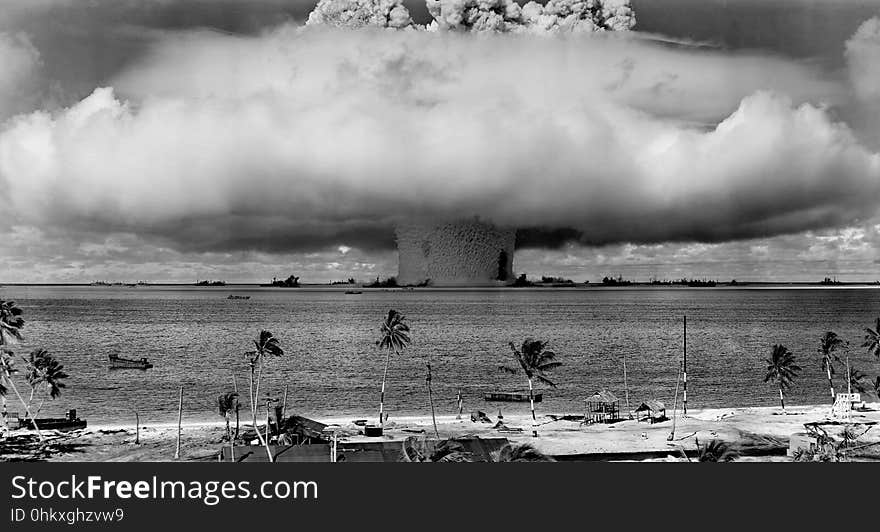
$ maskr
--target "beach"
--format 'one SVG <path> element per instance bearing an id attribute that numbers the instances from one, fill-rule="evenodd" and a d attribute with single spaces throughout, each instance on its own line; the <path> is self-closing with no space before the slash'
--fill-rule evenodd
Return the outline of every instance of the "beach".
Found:
<path id="1" fill-rule="evenodd" d="M 489 414 L 490 422 L 472 422 L 466 411 L 459 420 L 453 415 L 437 416 L 437 428 L 441 438 L 507 438 L 513 444 L 528 443 L 559 461 L 598 460 L 629 461 L 689 461 L 700 446 L 714 440 L 723 441 L 739 453 L 736 461 L 791 461 L 786 452 L 791 434 L 804 432 L 804 423 L 833 421 L 830 405 L 788 406 L 785 413 L 778 407 L 719 408 L 691 410 L 686 418 L 679 412 L 672 441 L 668 441 L 673 425 L 671 420 L 655 423 L 624 420 L 616 423 L 583 425 L 580 421 L 555 419 L 553 415 L 539 414 L 536 423 L 527 415 L 504 415 L 503 422 L 506 430 L 496 429 L 497 417 Z M 47 433 L 47 440 L 54 451 L 45 456 L 3 454 L 3 460 L 34 459 L 50 461 L 140 461 L 155 462 L 174 461 L 177 432 L 177 424 L 148 424 L 140 426 L 140 444 L 135 444 L 135 427 L 116 424 L 90 427 L 73 433 Z M 368 415 L 317 419 L 336 431 L 340 442 L 401 442 L 411 436 L 433 438 L 433 424 L 430 416 L 391 417 L 385 426 L 385 436 L 368 438 L 362 435 L 362 428 L 352 422 L 361 419 L 375 420 L 373 415 Z M 181 434 L 181 461 L 215 461 L 224 442 L 225 426 L 220 422 L 183 423 Z M 852 411 L 849 421 L 853 423 L 880 423 L 880 403 L 868 403 L 863 411 Z M 872 427 L 859 439 L 861 443 L 880 442 L 880 428 Z M 537 438 L 532 435 L 533 427 L 538 433 Z M 873 452 L 880 452 L 879 444 Z"/>

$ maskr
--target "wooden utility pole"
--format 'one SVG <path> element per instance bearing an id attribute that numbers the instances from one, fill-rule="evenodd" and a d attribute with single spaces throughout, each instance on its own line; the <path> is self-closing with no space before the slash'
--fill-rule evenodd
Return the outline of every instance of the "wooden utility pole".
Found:
<path id="1" fill-rule="evenodd" d="M 684 332 L 683 341 L 683 368 L 682 372 L 683 378 L 683 413 L 684 417 L 687 417 L 687 319 L 685 314 L 683 321 L 683 328 Z"/>
<path id="2" fill-rule="evenodd" d="M 676 423 L 677 413 L 677 398 L 679 387 L 681 380 L 682 366 L 681 362 L 679 366 L 679 371 L 677 377 L 675 395 L 674 394 L 673 412 L 672 429 L 670 434 L 667 438 L 667 441 L 673 441 L 674 439 Z"/>
<path id="3" fill-rule="evenodd" d="M 435 437 L 439 440 L 439 433 L 437 427 L 434 404 L 432 394 L 432 385 L 431 387 L 432 379 L 431 366 L 429 362 L 425 364 L 427 369 L 426 381 L 426 385 L 429 397 L 429 401 L 431 409 L 433 425 L 435 433 Z"/>
<path id="4" fill-rule="evenodd" d="M 631 411 L 629 399 L 627 378 L 626 355 L 624 352 L 623 357 L 623 371 L 625 391 L 625 395 L 626 405 L 629 418 L 632 416 Z"/>
<path id="5" fill-rule="evenodd" d="M 180 454 L 181 442 L 182 420 L 182 408 L 183 386 L 181 385 L 179 392 L 179 403 L 178 422 L 178 426 L 176 446 L 175 454 L 174 458 L 179 460 Z"/>

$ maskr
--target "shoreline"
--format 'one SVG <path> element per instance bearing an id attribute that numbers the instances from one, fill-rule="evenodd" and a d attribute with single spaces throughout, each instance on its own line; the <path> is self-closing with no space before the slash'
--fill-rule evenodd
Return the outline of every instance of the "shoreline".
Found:
<path id="1" fill-rule="evenodd" d="M 576 420 L 551 419 L 553 412 L 539 412 L 536 424 L 528 414 L 505 415 L 499 431 L 496 416 L 489 415 L 490 423 L 472 422 L 468 411 L 458 420 L 455 414 L 437 416 L 437 428 L 441 439 L 466 437 L 505 438 L 513 444 L 529 443 L 542 452 L 562 460 L 590 460 L 683 461 L 682 454 L 692 455 L 711 440 L 722 440 L 740 452 L 742 461 L 791 461 L 785 454 L 791 434 L 804 432 L 804 423 L 833 421 L 830 404 L 787 406 L 785 415 L 779 407 L 710 408 L 691 410 L 686 418 L 681 415 L 675 420 L 674 438 L 669 441 L 673 426 L 671 419 L 652 424 L 628 419 L 611 424 L 583 424 Z M 54 461 L 173 461 L 177 437 L 177 423 L 141 424 L 139 445 L 134 444 L 135 424 L 106 423 L 93 425 L 75 433 L 51 433 L 52 451 L 35 459 Z M 401 442 L 409 437 L 434 439 L 431 415 L 391 417 L 386 423 L 384 437 L 366 437 L 352 421 L 364 418 L 374 423 L 375 412 L 365 416 L 311 416 L 315 421 L 334 426 L 341 442 Z M 181 461 L 215 461 L 220 448 L 225 446 L 225 420 L 192 421 L 181 424 Z M 868 431 L 865 441 L 880 441 L 880 402 L 867 403 L 868 410 L 852 412 L 852 423 L 876 423 L 879 427 Z M 240 428 L 250 427 L 250 420 L 241 419 Z M 536 429 L 539 437 L 531 436 Z M 12 434 L 28 433 L 22 430 Z M 9 458 L 0 455 L 0 461 Z"/>

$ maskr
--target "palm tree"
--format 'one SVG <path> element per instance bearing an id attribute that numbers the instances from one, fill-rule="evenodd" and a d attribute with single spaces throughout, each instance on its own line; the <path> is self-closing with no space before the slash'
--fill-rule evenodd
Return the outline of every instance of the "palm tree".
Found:
<path id="1" fill-rule="evenodd" d="M 697 442 L 699 450 L 698 462 L 730 462 L 734 460 L 738 457 L 739 453 L 733 449 L 724 441 L 713 439 L 709 443 L 702 446 Z"/>
<path id="2" fill-rule="evenodd" d="M 234 439 L 230 430 L 230 417 L 232 412 L 235 412 L 237 421 L 240 404 L 238 399 L 239 394 L 235 392 L 228 392 L 218 397 L 218 404 L 219 414 L 224 417 L 226 425 L 226 435 L 227 439 L 230 443 L 230 448 L 231 458 L 234 463 L 235 455 L 234 448 L 238 430 L 236 425 L 236 434 Z"/>
<path id="3" fill-rule="evenodd" d="M 380 337 L 375 344 L 381 349 L 386 350 L 386 355 L 381 386 L 379 412 L 379 421 L 380 427 L 384 427 L 384 400 L 387 375 L 391 353 L 394 352 L 396 356 L 411 343 L 409 332 L 409 326 L 406 324 L 404 316 L 395 310 L 391 309 L 386 317 L 381 324 L 380 329 Z"/>
<path id="4" fill-rule="evenodd" d="M 859 393 L 868 393 L 872 386 L 869 380 L 869 376 L 861 371 L 851 366 L 849 367 L 848 378 L 849 387 L 853 390 Z"/>
<path id="5" fill-rule="evenodd" d="M 833 331 L 828 331 L 821 337 L 818 352 L 821 358 L 822 369 L 826 372 L 833 403 L 835 395 L 832 377 L 835 374 L 834 361 L 840 362 L 840 359 L 835 352 L 845 346 L 845 342 L 841 339 Z"/>
<path id="6" fill-rule="evenodd" d="M 6 410 L 7 394 L 9 389 L 7 385 L 15 387 L 10 377 L 18 371 L 14 366 L 13 353 L 0 347 L 0 395 L 3 401 L 2 425 L 5 429 L 7 425 L 7 414 Z"/>
<path id="7" fill-rule="evenodd" d="M 5 346 L 13 344 L 22 339 L 21 330 L 25 323 L 22 317 L 22 310 L 16 306 L 13 301 L 8 301 L 0 300 L 0 350 Z M 6 427 L 7 419 L 7 399 L 6 397 L 7 389 L 4 383 L 7 377 L 5 374 L 0 374 L 0 397 L 2 397 L 2 424 Z"/>
<path id="8" fill-rule="evenodd" d="M 26 408 L 30 409 L 33 400 L 43 389 L 51 399 L 57 398 L 66 385 L 62 381 L 69 376 L 64 370 L 64 366 L 45 349 L 40 348 L 31 352 L 28 358 L 22 357 L 26 366 L 26 380 L 32 390 Z M 45 395 L 42 395 L 39 407 L 32 414 L 37 415 L 41 410 L 45 400 Z"/>
<path id="9" fill-rule="evenodd" d="M 528 380 L 530 405 L 533 421 L 536 421 L 533 387 L 533 378 L 552 387 L 557 386 L 545 376 L 545 372 L 552 370 L 561 366 L 560 362 L 555 361 L 556 354 L 552 351 L 545 351 L 548 342 L 526 338 L 519 350 L 511 341 L 509 345 L 513 357 L 518 363 L 520 368 L 505 366 L 500 366 L 500 370 L 513 374 L 517 374 L 521 368 Z"/>
<path id="10" fill-rule="evenodd" d="M 8 301 L 0 300 L 0 345 L 9 345 L 17 341 L 22 339 L 21 330 L 25 324 L 24 320 L 21 316 L 22 310 L 16 306 L 13 301 Z"/>
<path id="11" fill-rule="evenodd" d="M 249 390 L 250 396 L 250 404 L 252 412 L 252 422 L 260 443 L 266 446 L 269 453 L 268 442 L 260 432 L 257 426 L 257 403 L 263 372 L 264 361 L 266 357 L 271 356 L 279 357 L 284 355 L 284 351 L 280 346 L 280 342 L 270 331 L 262 330 L 257 339 L 253 340 L 255 350 L 247 352 L 245 354 L 250 372 L 250 386 Z M 266 429 L 268 433 L 268 425 Z"/>
<path id="12" fill-rule="evenodd" d="M 778 387 L 781 406 L 783 411 L 785 411 L 785 402 L 784 404 L 785 393 L 792 385 L 794 380 L 801 369 L 795 362 L 795 358 L 791 352 L 784 346 L 780 345 L 774 345 L 771 354 L 771 358 L 765 360 L 767 363 L 767 372 L 764 378 L 764 382 L 775 381 Z"/>
<path id="13" fill-rule="evenodd" d="M 218 410 L 220 416 L 224 417 L 226 425 L 226 433 L 228 441 L 233 441 L 232 433 L 230 427 L 230 419 L 232 414 L 237 413 L 240 407 L 240 404 L 238 400 L 239 394 L 234 392 L 228 392 L 218 396 Z"/>
<path id="14" fill-rule="evenodd" d="M 876 320 L 876 324 L 874 329 L 866 328 L 865 340 L 862 346 L 868 348 L 868 353 L 880 359 L 880 316 Z"/>
<path id="15" fill-rule="evenodd" d="M 43 437 L 29 408 L 29 404 L 24 399 L 18 390 L 11 376 L 18 371 L 14 368 L 13 353 L 4 349 L 0 351 L 0 380 L 5 381 L 6 385 L 10 386 L 13 391 L 26 411 L 26 418 L 30 419 L 33 426 L 36 431 L 41 442 L 43 441 Z"/>
<path id="16" fill-rule="evenodd" d="M 556 462 L 552 457 L 541 452 L 530 443 L 526 443 L 515 445 L 508 443 L 503 446 L 500 450 L 492 454 L 492 462 Z"/>

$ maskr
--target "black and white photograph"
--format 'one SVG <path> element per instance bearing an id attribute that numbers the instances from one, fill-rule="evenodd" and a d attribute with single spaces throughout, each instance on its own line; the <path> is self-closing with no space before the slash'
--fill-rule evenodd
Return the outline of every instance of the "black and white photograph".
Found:
<path id="1" fill-rule="evenodd" d="M 210 462 L 217 474 L 247 467 L 219 463 L 350 462 L 546 462 L 563 471 L 565 462 L 880 462 L 880 0 L 0 0 L 0 462 Z"/>

